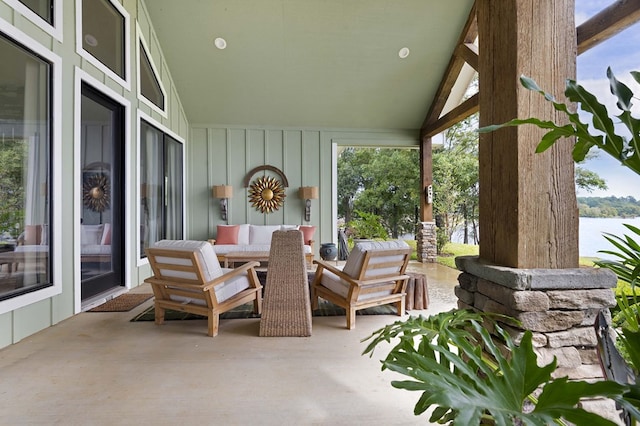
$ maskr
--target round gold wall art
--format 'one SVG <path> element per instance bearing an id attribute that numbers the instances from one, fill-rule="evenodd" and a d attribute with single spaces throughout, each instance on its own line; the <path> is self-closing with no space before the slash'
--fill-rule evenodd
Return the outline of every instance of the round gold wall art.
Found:
<path id="1" fill-rule="evenodd" d="M 103 174 L 95 174 L 84 180 L 83 187 L 83 193 L 82 191 L 84 205 L 90 209 L 97 212 L 103 212 L 109 207 L 110 201 L 110 187 L 108 177 Z"/>
<path id="2" fill-rule="evenodd" d="M 284 192 L 284 187 L 280 181 L 272 177 L 263 176 L 254 180 L 249 187 L 249 199 L 253 207 L 259 210 L 263 213 L 270 213 L 277 210 L 283 205 L 286 195 Z"/>

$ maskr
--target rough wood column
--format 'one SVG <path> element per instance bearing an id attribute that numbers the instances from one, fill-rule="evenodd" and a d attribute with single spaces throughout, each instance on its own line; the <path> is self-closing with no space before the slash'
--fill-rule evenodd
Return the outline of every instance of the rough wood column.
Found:
<path id="1" fill-rule="evenodd" d="M 480 135 L 479 155 L 480 167 L 480 258 L 494 264 L 516 268 L 578 268 L 578 216 L 574 179 L 574 164 L 571 157 L 572 142 L 564 139 L 543 154 L 535 154 L 535 148 L 544 133 L 530 124 Z M 557 120 L 559 116 L 541 96 L 523 88 L 519 81 L 520 74 L 528 75 L 537 81 L 540 87 L 559 98 L 563 95 L 566 78 L 575 78 L 576 40 L 574 17 L 574 0 L 478 0 L 480 118 L 480 126 L 505 122 L 513 118 L 536 117 Z"/>
<path id="2" fill-rule="evenodd" d="M 433 184 L 433 174 L 432 137 L 423 137 L 420 146 L 420 159 L 421 189 L 420 202 L 421 203 L 420 210 L 420 218 L 421 222 L 433 221 L 433 203 L 427 203 L 425 191 L 428 186 Z"/>

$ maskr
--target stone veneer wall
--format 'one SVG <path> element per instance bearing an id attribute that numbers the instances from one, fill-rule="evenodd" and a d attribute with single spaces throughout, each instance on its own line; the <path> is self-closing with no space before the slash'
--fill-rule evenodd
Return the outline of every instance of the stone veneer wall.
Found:
<path id="1" fill-rule="evenodd" d="M 417 260 L 424 263 L 432 263 L 436 261 L 437 251 L 437 245 L 436 226 L 435 222 L 419 222 L 416 226 L 417 254 Z"/>
<path id="2" fill-rule="evenodd" d="M 533 344 L 538 355 L 539 365 L 546 365 L 556 356 L 558 365 L 554 377 L 568 376 L 573 379 L 587 379 L 602 378 L 596 347 L 596 334 L 593 326 L 598 312 L 603 308 L 610 319 L 609 307 L 616 305 L 613 289 L 618 281 L 612 271 L 605 269 L 586 268 L 572 269 L 515 269 L 484 264 L 475 256 L 456 257 L 456 264 L 462 272 L 458 279 L 460 285 L 455 288 L 459 308 L 472 308 L 482 311 L 508 315 L 517 319 L 522 323 L 522 328 L 503 326 L 513 336 L 516 344 L 527 329 L 533 331 Z"/>

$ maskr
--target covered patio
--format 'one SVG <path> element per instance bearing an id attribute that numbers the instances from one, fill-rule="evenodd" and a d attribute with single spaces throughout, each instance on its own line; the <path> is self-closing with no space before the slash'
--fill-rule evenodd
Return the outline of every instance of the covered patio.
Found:
<path id="1" fill-rule="evenodd" d="M 379 328 L 399 319 L 396 315 L 361 315 L 356 330 L 344 330 L 344 317 L 313 317 L 313 337 L 302 338 L 280 337 L 258 337 L 260 319 L 239 319 L 221 320 L 219 335 L 213 339 L 206 337 L 206 320 L 170 321 L 160 327 L 152 322 L 129 322 L 153 303 L 149 300 L 131 311 L 114 313 L 84 312 L 2 350 L 0 365 L 3 387 L 0 415 L 4 424 L 83 424 L 120 425 L 143 424 L 252 424 L 271 425 L 294 424 L 370 424 L 403 425 L 423 422 L 412 414 L 417 395 L 391 388 L 390 381 L 400 376 L 380 369 L 380 361 L 386 354 L 382 347 L 373 358 L 361 355 L 366 345 L 360 341 Z M 427 315 L 449 310 L 455 306 L 453 291 L 458 272 L 445 266 L 412 263 L 410 270 L 427 273 L 431 298 L 429 309 L 411 313 Z M 132 292 L 150 293 L 150 288 L 145 284 Z"/>
<path id="2" fill-rule="evenodd" d="M 420 226 L 425 235 L 434 236 L 431 157 L 434 136 L 459 120 L 479 110 L 481 126 L 529 116 L 557 119 L 559 115 L 517 83 L 521 74 L 529 75 L 548 91 L 560 95 L 566 78 L 575 78 L 576 55 L 640 19 L 640 1 L 619 0 L 576 29 L 573 0 L 514 0 L 308 1 L 273 0 L 200 2 L 165 0 L 101 0 L 124 28 L 115 38 L 101 38 L 81 16 L 104 17 L 88 0 L 48 2 L 54 17 L 45 25 L 19 0 L 0 2 L 0 32 L 16 51 L 40 59 L 47 78 L 34 76 L 32 66 L 24 66 L 31 85 L 46 87 L 33 108 L 16 108 L 26 123 L 34 111 L 47 111 L 43 132 L 21 136 L 30 142 L 51 136 L 31 177 L 47 178 L 42 187 L 31 186 L 29 218 L 19 225 L 39 229 L 40 239 L 29 246 L 43 258 L 31 287 L 20 269 L 11 269 L 0 304 L 0 366 L 4 388 L 0 416 L 10 422 L 128 424 L 135 422 L 281 423 L 414 424 L 412 396 L 391 388 L 377 361 L 361 357 L 363 337 L 397 318 L 370 316 L 360 319 L 355 333 L 343 329 L 343 318 L 314 318 L 314 335 L 304 339 L 258 339 L 258 320 L 232 320 L 221 323 L 220 336 L 210 339 L 186 321 L 161 327 L 128 321 L 137 312 L 100 314 L 83 312 L 96 302 L 124 292 L 142 292 L 151 268 L 143 250 L 159 239 L 215 240 L 219 225 L 316 225 L 316 245 L 337 240 L 335 156 L 339 146 L 399 147 L 421 149 Z M 494 275 L 540 275 L 546 290 L 562 274 L 575 286 L 578 264 L 578 217 L 570 142 L 557 145 L 542 155 L 533 154 L 542 132 L 517 127 L 480 137 L 480 258 L 460 263 L 472 281 Z M 247 184 L 256 168 L 275 171 L 289 184 L 282 189 L 287 201 L 281 208 L 267 214 L 251 206 Z M 121 42 L 117 73 L 94 56 L 107 44 L 102 41 Z M 107 115 L 120 120 L 108 132 L 95 125 L 95 104 L 108 104 Z M 477 70 L 480 92 L 463 101 L 466 84 Z M 84 290 L 104 268 L 111 274 L 99 289 Z M 454 307 L 433 297 L 427 314 Z M 301 199 L 298 188 L 317 188 L 318 198 Z M 154 104 L 140 88 L 153 80 Z M 112 151 L 102 146 L 104 135 L 116 135 Z M 106 181 L 114 182 L 110 203 L 104 198 Z M 214 187 L 225 187 L 224 197 L 211 196 Z M 580 311 L 575 320 L 584 329 L 588 321 Z M 454 270 L 445 285 L 454 285 L 459 273 Z M 164 174 L 146 164 L 156 159 Z M 87 244 L 101 249 L 88 257 Z M 91 161 L 109 151 L 108 161 Z M 423 264 L 429 277 L 436 265 Z M 485 283 L 492 292 L 501 281 Z M 597 365 L 590 346 L 589 365 Z M 6 264 L 20 263 L 12 253 Z M 464 303 L 476 306 L 470 293 Z"/>

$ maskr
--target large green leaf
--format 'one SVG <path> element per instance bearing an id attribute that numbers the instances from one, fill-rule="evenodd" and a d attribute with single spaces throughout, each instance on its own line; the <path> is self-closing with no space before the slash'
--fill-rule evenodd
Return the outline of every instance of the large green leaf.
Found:
<path id="1" fill-rule="evenodd" d="M 490 419 L 497 425 L 512 425 L 517 418 L 526 425 L 545 425 L 562 422 L 560 417 L 578 424 L 609 425 L 615 424 L 593 413 L 588 412 L 576 406 L 581 397 L 602 396 L 621 400 L 628 387 L 611 382 L 590 384 L 582 381 L 567 382 L 566 378 L 552 379 L 552 373 L 556 367 L 555 360 L 547 365 L 538 367 L 530 330 L 525 332 L 520 344 L 516 346 L 508 334 L 495 324 L 491 327 L 500 337 L 502 343 L 498 343 L 482 324 L 488 320 L 481 314 L 459 311 L 453 311 L 427 318 L 411 317 L 402 323 L 397 322 L 373 334 L 369 339 L 374 339 L 364 352 L 371 353 L 376 344 L 388 341 L 393 336 L 401 339 L 383 362 L 383 367 L 406 376 L 411 380 L 393 381 L 392 386 L 400 389 L 422 392 L 413 410 L 417 416 L 432 408 L 431 422 L 450 423 L 454 425 L 477 425 L 484 419 Z M 535 401 L 531 393 L 542 387 L 540 398 L 532 411 L 525 413 L 525 401 Z M 426 330 L 425 336 L 418 334 L 420 329 Z M 507 357 L 503 353 L 501 346 L 506 347 Z"/>
<path id="2" fill-rule="evenodd" d="M 633 92 L 624 84 L 617 80 L 612 71 L 608 68 L 607 73 L 610 84 L 611 93 L 616 97 L 617 103 L 622 113 L 616 117 L 628 130 L 632 138 L 628 141 L 616 132 L 616 126 L 612 118 L 616 115 L 607 110 L 606 106 L 602 103 L 590 92 L 573 80 L 567 80 L 564 95 L 572 102 L 577 103 L 580 109 L 591 117 L 592 132 L 588 122 L 584 122 L 578 112 L 572 112 L 567 104 L 556 101 L 552 95 L 543 91 L 531 78 L 522 75 L 520 79 L 523 86 L 542 95 L 547 101 L 551 102 L 555 110 L 565 115 L 570 124 L 557 124 L 551 121 L 541 120 L 534 117 L 523 119 L 517 118 L 501 124 L 487 126 L 478 130 L 482 133 L 494 131 L 505 127 L 526 124 L 533 124 L 540 128 L 549 130 L 543 137 L 535 152 L 542 152 L 553 146 L 558 139 L 565 137 L 575 137 L 574 146 L 572 157 L 577 162 L 583 161 L 591 148 L 596 147 L 602 150 L 636 173 L 640 174 L 640 120 L 632 116 L 631 111 Z M 634 70 L 631 74 L 636 81 L 640 81 L 640 73 Z"/>

